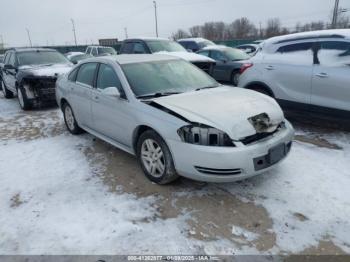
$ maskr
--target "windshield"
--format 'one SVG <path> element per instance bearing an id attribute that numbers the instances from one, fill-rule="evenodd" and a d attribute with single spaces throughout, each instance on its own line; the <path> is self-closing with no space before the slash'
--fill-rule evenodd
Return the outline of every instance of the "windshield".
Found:
<path id="1" fill-rule="evenodd" d="M 239 60 L 245 60 L 250 59 L 250 56 L 248 54 L 241 50 L 234 48 L 226 48 L 224 52 L 229 59 L 232 60 L 238 61 Z"/>
<path id="2" fill-rule="evenodd" d="M 34 65 L 55 64 L 65 64 L 70 63 L 63 55 L 55 51 L 35 51 L 31 52 L 26 52 L 18 53 L 18 61 L 20 66 L 30 65 Z"/>
<path id="3" fill-rule="evenodd" d="M 220 86 L 214 79 L 193 65 L 183 60 L 170 60 L 168 61 L 159 61 L 140 63 L 128 64 L 121 66 L 124 72 L 134 93 L 137 97 L 159 93 L 179 93 L 193 91 L 197 89 L 215 87 Z"/>
<path id="4" fill-rule="evenodd" d="M 185 48 L 179 44 L 173 41 L 161 40 L 158 40 L 154 41 L 147 41 L 147 43 L 153 54 L 154 53 L 163 51 L 172 52 L 187 52 Z"/>
<path id="5" fill-rule="evenodd" d="M 117 54 L 114 48 L 109 47 L 106 47 L 102 48 L 98 48 L 98 51 L 101 56 L 101 54 L 105 54 L 116 55 Z"/>

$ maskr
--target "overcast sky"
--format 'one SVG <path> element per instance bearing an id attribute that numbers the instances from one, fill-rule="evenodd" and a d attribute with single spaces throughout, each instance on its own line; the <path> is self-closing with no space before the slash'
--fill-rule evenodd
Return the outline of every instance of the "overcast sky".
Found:
<path id="1" fill-rule="evenodd" d="M 3 37 L 6 46 L 19 46 L 28 45 L 28 38 L 25 28 L 29 29 L 33 43 L 37 45 L 56 44 L 74 44 L 71 19 L 75 20 L 78 42 L 84 44 L 96 43 L 98 38 L 125 38 L 124 28 L 127 27 L 129 37 L 138 36 L 155 36 L 153 0 L 0 0 L 0 33 Z M 277 17 L 281 19 L 283 26 L 294 27 L 297 21 L 306 22 L 317 20 L 328 21 L 334 4 L 334 0 L 158 0 L 159 32 L 161 37 L 168 37 L 179 28 L 187 29 L 191 26 L 201 24 L 207 21 L 218 21 L 231 22 L 235 19 L 244 16 L 249 18 L 258 26 L 260 21 L 264 24 L 268 18 Z M 350 0 L 340 0 L 340 6 L 350 8 Z"/>

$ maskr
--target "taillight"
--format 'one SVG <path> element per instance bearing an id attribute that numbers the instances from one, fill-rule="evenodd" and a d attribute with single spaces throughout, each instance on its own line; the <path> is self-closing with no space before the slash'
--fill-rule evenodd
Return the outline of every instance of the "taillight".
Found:
<path id="1" fill-rule="evenodd" d="M 254 65 L 251 63 L 245 63 L 245 65 L 244 63 L 240 69 L 240 74 L 242 74 L 248 69 L 252 67 Z"/>

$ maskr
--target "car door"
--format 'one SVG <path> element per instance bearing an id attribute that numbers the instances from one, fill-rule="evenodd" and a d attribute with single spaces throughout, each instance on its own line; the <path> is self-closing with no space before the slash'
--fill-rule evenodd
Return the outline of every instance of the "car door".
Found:
<path id="1" fill-rule="evenodd" d="M 10 91 L 15 92 L 16 92 L 16 84 L 17 66 L 18 66 L 16 56 L 14 52 L 11 52 L 8 59 L 7 64 L 8 65 L 12 66 L 14 68 L 8 69 L 4 69 L 4 82 L 6 86 Z"/>
<path id="2" fill-rule="evenodd" d="M 317 107 L 325 107 L 350 111 L 350 42 L 337 40 L 328 40 L 326 41 L 322 40 L 317 45 L 317 57 L 314 69 L 312 87 L 311 104 L 313 105 L 313 109 L 321 109 Z"/>
<path id="3" fill-rule="evenodd" d="M 132 146 L 132 134 L 134 126 L 134 120 L 133 122 L 129 103 L 127 99 L 117 73 L 111 65 L 101 63 L 99 67 L 96 83 L 96 87 L 92 91 L 92 107 L 93 129 L 99 133 L 125 146 L 130 147 Z M 104 90 L 109 87 L 113 87 L 117 88 L 120 94 L 120 97 L 111 96 L 105 93 Z"/>
<path id="4" fill-rule="evenodd" d="M 95 75 L 96 75 L 97 63 L 83 63 L 79 68 L 76 78 L 75 82 L 70 83 L 70 103 L 73 109 L 75 116 L 78 121 L 79 125 L 84 126 L 91 128 L 92 124 L 91 107 L 91 92 L 94 85 Z"/>
<path id="5" fill-rule="evenodd" d="M 229 69 L 229 65 L 227 64 L 228 60 L 224 53 L 222 51 L 216 50 L 211 50 L 210 53 L 210 58 L 214 59 L 216 62 L 216 64 L 213 69 L 213 76 L 216 80 L 227 81 L 227 73 Z"/>
<path id="6" fill-rule="evenodd" d="M 277 49 L 274 53 L 265 55 L 262 70 L 268 86 L 271 88 L 276 98 L 280 101 L 282 105 L 304 108 L 310 106 L 311 96 L 311 87 L 314 57 L 314 53 L 313 51 L 314 41 L 309 42 L 289 43 L 284 44 Z"/>

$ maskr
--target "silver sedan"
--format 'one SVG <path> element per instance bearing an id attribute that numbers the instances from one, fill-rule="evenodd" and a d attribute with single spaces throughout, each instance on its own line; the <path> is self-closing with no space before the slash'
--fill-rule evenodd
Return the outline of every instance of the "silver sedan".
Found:
<path id="1" fill-rule="evenodd" d="M 267 171 L 286 157 L 290 151 L 294 132 L 292 127 L 286 119 L 277 103 L 271 98 L 252 91 L 220 85 L 208 75 L 193 65 L 181 59 L 165 55 L 121 55 L 88 59 L 77 66 L 68 74 L 58 79 L 56 93 L 57 101 L 63 112 L 67 128 L 73 134 L 79 134 L 84 130 L 137 157 L 146 176 L 152 181 L 159 184 L 165 184 L 175 180 L 179 175 L 198 180 L 212 182 L 227 182 L 241 180 Z"/>

